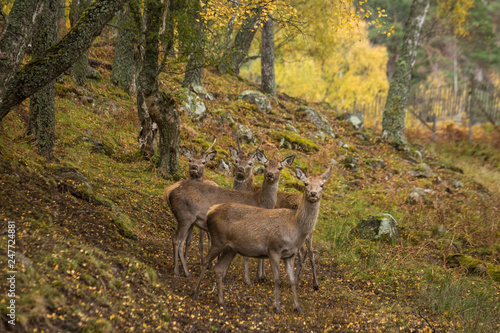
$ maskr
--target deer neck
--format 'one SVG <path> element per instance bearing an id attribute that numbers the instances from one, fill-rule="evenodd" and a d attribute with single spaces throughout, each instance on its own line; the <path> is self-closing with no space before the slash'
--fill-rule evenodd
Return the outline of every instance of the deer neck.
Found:
<path id="1" fill-rule="evenodd" d="M 258 193 L 259 197 L 260 207 L 268 209 L 272 209 L 275 207 L 277 200 L 278 187 L 279 183 L 279 178 L 272 183 L 271 183 L 267 181 L 266 180 L 264 176 L 263 184 L 261 189 Z"/>
<path id="2" fill-rule="evenodd" d="M 304 193 L 301 204 L 300 204 L 296 214 L 296 223 L 301 235 L 305 237 L 313 231 L 318 217 L 320 205 L 320 200 L 315 202 L 311 202 L 307 200 Z"/>
<path id="3" fill-rule="evenodd" d="M 253 173 L 250 173 L 249 177 L 241 179 L 235 177 L 233 184 L 233 189 L 240 190 L 248 190 L 252 189 L 253 183 Z"/>

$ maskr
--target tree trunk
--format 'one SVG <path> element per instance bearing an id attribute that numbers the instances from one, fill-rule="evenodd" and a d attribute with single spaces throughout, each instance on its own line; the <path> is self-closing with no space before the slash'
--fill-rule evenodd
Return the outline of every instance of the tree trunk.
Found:
<path id="1" fill-rule="evenodd" d="M 224 52 L 224 54 L 218 67 L 220 72 L 223 74 L 229 72 L 238 75 L 239 71 L 247 56 L 249 51 L 257 29 L 256 24 L 258 21 L 258 16 L 256 13 L 255 15 L 248 17 L 243 23 L 237 33 L 232 47 Z"/>
<path id="2" fill-rule="evenodd" d="M 75 26 L 55 45 L 51 47 L 38 57 L 27 64 L 16 72 L 19 62 L 15 66 L 9 61 L 0 61 L 0 121 L 8 114 L 11 108 L 19 104 L 52 81 L 69 68 L 79 57 L 81 53 L 87 50 L 106 24 L 122 6 L 125 0 L 95 0 Z M 4 38 L 0 43 L 0 50 L 8 50 L 10 54 L 14 52 L 8 47 L 17 47 L 18 41 L 7 43 Z M 15 53 L 24 54 L 24 47 L 19 47 Z M 12 35 L 19 36 L 16 30 Z M 10 61 L 17 61 L 15 57 Z M 32 11 L 30 19 L 34 16 Z"/>
<path id="3" fill-rule="evenodd" d="M 81 86 L 84 85 L 87 77 L 88 69 L 88 49 L 81 53 L 80 57 L 76 60 L 72 66 L 70 71 L 72 77 L 76 84 Z M 91 2 L 90 0 L 73 0 L 71 3 L 69 16 L 71 27 L 74 27 L 84 12 L 89 6 Z"/>
<path id="4" fill-rule="evenodd" d="M 132 10 L 140 8 L 137 5 L 132 8 L 130 6 L 126 5 L 119 15 L 119 30 L 114 53 L 111 77 L 112 82 L 130 94 L 135 94 L 136 92 L 137 63 L 138 59 L 136 53 L 136 49 L 139 42 L 141 32 L 134 24 L 134 14 Z M 131 0 L 128 2 L 137 1 L 135 0 Z"/>
<path id="5" fill-rule="evenodd" d="M 392 80 L 389 89 L 382 121 L 382 137 L 391 140 L 393 144 L 399 147 L 406 144 L 404 129 L 405 116 L 412 68 L 415 62 L 421 29 L 425 19 L 429 6 L 429 0 L 413 0 L 409 18 L 407 22 L 401 48 Z"/>
<path id="6" fill-rule="evenodd" d="M 8 16 L 8 25 L 6 33 L 0 41 L 0 105 L 2 104 L 5 90 L 8 85 L 16 73 L 16 71 L 24 57 L 25 50 L 31 39 L 34 25 L 39 16 L 47 4 L 47 0 L 32 0 L 30 1 L 15 1 Z M 6 115 L 1 114 L 0 121 Z"/>
<path id="7" fill-rule="evenodd" d="M 145 123 L 141 122 L 142 127 L 141 134 L 147 137 L 151 134 L 146 126 L 157 124 L 159 133 L 159 145 L 160 149 L 159 158 L 159 167 L 164 176 L 169 175 L 175 179 L 179 178 L 178 160 L 179 152 L 179 117 L 175 108 L 173 99 L 165 93 L 160 93 L 157 82 L 159 50 L 159 36 L 162 10 L 162 4 L 157 0 L 147 0 L 145 5 L 146 25 L 146 32 L 144 62 L 139 77 L 138 101 L 140 109 L 143 113 L 140 117 L 143 117 Z M 150 151 L 151 147 L 144 146 L 143 152 Z"/>
<path id="8" fill-rule="evenodd" d="M 262 79 L 261 86 L 263 92 L 273 95 L 276 95 L 275 81 L 274 60 L 274 42 L 273 27 L 272 18 L 270 15 L 268 19 L 264 24 L 262 30 L 261 58 L 261 75 Z"/>
<path id="9" fill-rule="evenodd" d="M 55 131 L 55 113 L 54 109 L 55 87 L 55 79 L 32 96 L 30 100 L 30 113 L 28 125 L 28 134 L 36 137 L 38 153 L 48 159 L 52 158 L 52 154 L 54 143 L 56 138 Z M 33 56 L 35 58 L 42 54 L 47 49 L 58 41 L 58 20 L 60 13 L 59 9 L 61 4 L 59 0 L 52 0 L 47 3 L 36 23 L 34 36 L 32 40 Z"/>
<path id="10" fill-rule="evenodd" d="M 199 90 L 204 91 L 202 82 L 203 78 L 204 57 L 205 45 L 205 35 L 203 23 L 200 14 L 201 6 L 199 0 L 191 0 L 187 7 L 188 13 L 187 18 L 188 20 L 187 25 L 191 28 L 191 37 L 189 45 L 189 54 L 182 86 L 189 88 L 197 93 Z"/>

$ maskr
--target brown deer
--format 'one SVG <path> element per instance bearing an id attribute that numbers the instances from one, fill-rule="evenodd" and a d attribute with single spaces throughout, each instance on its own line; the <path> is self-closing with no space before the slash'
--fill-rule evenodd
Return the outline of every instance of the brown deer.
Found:
<path id="1" fill-rule="evenodd" d="M 221 255 L 215 267 L 215 271 L 218 288 L 218 300 L 220 305 L 225 306 L 222 282 L 232 260 L 237 253 L 243 256 L 261 258 L 269 258 L 273 275 L 275 290 L 275 308 L 277 313 L 281 313 L 280 303 L 279 276 L 279 265 L 280 259 L 284 260 L 286 271 L 289 277 L 294 300 L 294 309 L 298 312 L 302 313 L 296 290 L 297 281 L 294 269 L 294 258 L 296 253 L 314 229 L 318 217 L 323 186 L 330 176 L 332 171 L 331 165 L 321 176 L 309 176 L 300 168 L 296 166 L 296 177 L 305 184 L 302 200 L 297 210 L 287 209 L 265 209 L 237 203 L 227 203 L 216 205 L 209 210 L 206 217 L 206 225 L 211 235 L 211 246 L 207 259 L 207 265 L 202 266 L 200 276 L 194 292 L 193 298 L 197 301 L 201 282 L 208 266 L 217 256 Z"/>
<path id="2" fill-rule="evenodd" d="M 212 143 L 209 147 L 204 153 L 202 152 L 198 153 L 196 149 L 193 146 L 191 139 L 190 140 L 190 145 L 191 149 L 184 146 L 180 147 L 183 154 L 189 161 L 189 179 L 204 182 L 210 184 L 214 186 L 218 186 L 216 183 L 210 180 L 205 180 L 204 177 L 205 166 L 215 158 L 217 151 L 210 152 L 216 141 L 215 136 Z M 187 257 L 188 250 L 191 243 L 192 235 L 192 228 L 188 235 L 186 242 L 186 246 L 185 257 Z M 199 248 L 201 252 L 203 249 L 203 244 L 204 234 L 203 230 L 200 230 L 199 237 Z"/>
<path id="3" fill-rule="evenodd" d="M 208 210 L 214 205 L 229 202 L 235 202 L 257 207 L 274 207 L 276 200 L 280 175 L 280 171 L 285 167 L 293 162 L 295 156 L 289 156 L 280 162 L 276 161 L 268 161 L 263 152 L 257 149 L 256 156 L 257 159 L 266 165 L 264 181 L 262 187 L 258 192 L 248 191 L 231 190 L 213 186 L 202 182 L 186 180 L 175 183 L 166 189 L 166 200 L 178 223 L 177 229 L 173 239 L 174 249 L 174 274 L 179 275 L 178 259 L 180 259 L 185 274 L 188 278 L 190 275 L 184 254 L 184 246 L 187 236 L 191 229 L 195 226 L 200 229 L 207 230 L 205 219 Z M 203 253 L 200 253 L 201 259 L 203 263 Z"/>
<path id="4" fill-rule="evenodd" d="M 232 146 L 229 146 L 230 154 L 235 163 L 234 170 L 234 176 L 233 189 L 238 190 L 251 190 L 256 191 L 258 189 L 254 183 L 253 184 L 254 176 L 252 170 L 256 160 L 256 152 L 261 147 L 262 140 L 259 145 L 254 152 L 250 153 L 246 155 L 241 148 L 240 143 L 239 135 L 238 134 L 237 139 L 238 150 Z"/>
<path id="5" fill-rule="evenodd" d="M 189 161 L 189 179 L 207 182 L 211 184 L 216 186 L 217 184 L 212 181 L 204 180 L 204 173 L 206 164 L 210 162 L 216 157 L 217 151 L 210 152 L 216 141 L 215 136 L 213 141 L 209 148 L 203 153 L 202 152 L 198 153 L 190 140 L 191 145 L 191 149 L 186 148 L 188 147 L 182 146 L 180 147 L 183 154 Z"/>

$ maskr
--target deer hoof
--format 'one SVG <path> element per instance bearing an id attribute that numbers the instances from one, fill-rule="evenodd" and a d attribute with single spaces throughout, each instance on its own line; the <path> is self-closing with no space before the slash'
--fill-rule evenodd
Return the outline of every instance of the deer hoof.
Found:
<path id="1" fill-rule="evenodd" d="M 319 290 L 319 286 L 316 284 L 314 284 L 313 287 L 314 291 L 318 291 Z"/>
<path id="2" fill-rule="evenodd" d="M 300 308 L 302 307 L 297 307 L 293 309 L 295 310 L 294 311 L 298 313 L 303 314 L 304 313 L 302 309 Z"/>
<path id="3" fill-rule="evenodd" d="M 275 311 L 277 314 L 281 314 L 281 309 L 276 307 L 275 306 Z"/>

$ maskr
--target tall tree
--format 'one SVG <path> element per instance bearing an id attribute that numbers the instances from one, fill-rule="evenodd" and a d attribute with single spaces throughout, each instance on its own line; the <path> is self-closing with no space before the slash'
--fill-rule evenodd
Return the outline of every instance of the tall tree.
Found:
<path id="1" fill-rule="evenodd" d="M 138 60 L 137 47 L 139 43 L 141 31 L 141 25 L 135 24 L 133 18 L 140 17 L 140 8 L 137 3 L 133 6 L 125 5 L 119 15 L 119 30 L 114 53 L 111 77 L 112 82 L 126 91 L 130 94 L 136 94 L 136 80 L 138 69 Z M 138 0 L 129 0 L 129 3 L 136 2 Z"/>
<path id="2" fill-rule="evenodd" d="M 71 67 L 84 51 L 88 50 L 94 39 L 98 36 L 105 25 L 123 5 L 126 0 L 95 0 L 72 29 L 55 45 L 46 50 L 42 54 L 19 69 L 20 63 L 24 55 L 25 48 L 32 33 L 33 21 L 41 12 L 41 7 L 47 2 L 40 0 L 23 1 L 17 0 L 14 4 L 9 16 L 9 24 L 5 38 L 0 40 L 0 53 L 5 54 L 0 61 L 0 122 L 10 112 L 11 108 L 19 104 L 52 81 Z M 15 9 L 18 3 L 20 8 Z"/>
<path id="3" fill-rule="evenodd" d="M 249 16 L 244 20 L 235 37 L 234 41 L 225 50 L 218 66 L 219 71 L 223 74 L 229 72 L 238 75 L 241 67 L 245 60 L 248 54 L 257 29 L 257 23 L 259 20 L 259 14 L 255 14 Z"/>
<path id="4" fill-rule="evenodd" d="M 147 0 L 145 4 L 146 29 L 145 34 L 145 49 L 142 69 L 139 75 L 138 97 L 137 99 L 143 110 L 153 123 L 157 124 L 159 135 L 158 146 L 159 144 L 159 166 L 162 173 L 175 179 L 179 178 L 178 158 L 179 154 L 179 117 L 176 109 L 174 100 L 168 94 L 159 91 L 158 81 L 159 69 L 158 63 L 159 57 L 160 29 L 161 25 L 162 5 L 160 0 Z"/>
<path id="5" fill-rule="evenodd" d="M 71 68 L 70 72 L 73 79 L 77 85 L 84 85 L 89 71 L 88 58 L 88 49 L 81 53 L 80 57 L 74 63 Z M 72 0 L 71 3 L 69 16 L 71 27 L 75 26 L 79 19 L 91 3 L 91 0 Z"/>
<path id="6" fill-rule="evenodd" d="M 390 84 L 383 117 L 382 128 L 382 137 L 390 140 L 397 146 L 401 146 L 406 144 L 406 139 L 404 129 L 407 101 L 408 96 L 412 70 L 416 58 L 421 30 L 429 7 L 429 0 L 413 0 L 412 6 L 410 10 L 410 14 L 405 28 L 405 32 L 392 80 Z"/>
<path id="7" fill-rule="evenodd" d="M 185 7 L 187 12 L 186 21 L 183 25 L 184 28 L 189 27 L 189 33 L 184 36 L 190 35 L 187 43 L 183 43 L 187 45 L 188 59 L 186 65 L 184 78 L 182 86 L 189 88 L 195 92 L 206 93 L 203 87 L 203 72 L 205 56 L 205 34 L 203 22 L 200 15 L 201 3 L 199 0 L 188 0 Z"/>
<path id="8" fill-rule="evenodd" d="M 276 95 L 275 80 L 274 53 L 274 44 L 273 21 L 271 15 L 269 15 L 267 21 L 264 22 L 262 29 L 261 56 L 261 71 L 262 83 L 261 87 L 264 92 L 272 95 Z"/>
<path id="9" fill-rule="evenodd" d="M 52 154 L 54 143 L 56 138 L 55 129 L 55 112 L 54 108 L 55 88 L 55 79 L 33 95 L 30 100 L 30 112 L 28 126 L 28 134 L 32 135 L 36 138 L 38 153 L 48 159 L 52 158 Z M 50 0 L 44 8 L 36 23 L 34 35 L 32 39 L 33 55 L 35 58 L 42 54 L 47 49 L 58 41 L 58 19 L 60 15 L 61 4 L 59 0 Z"/>

